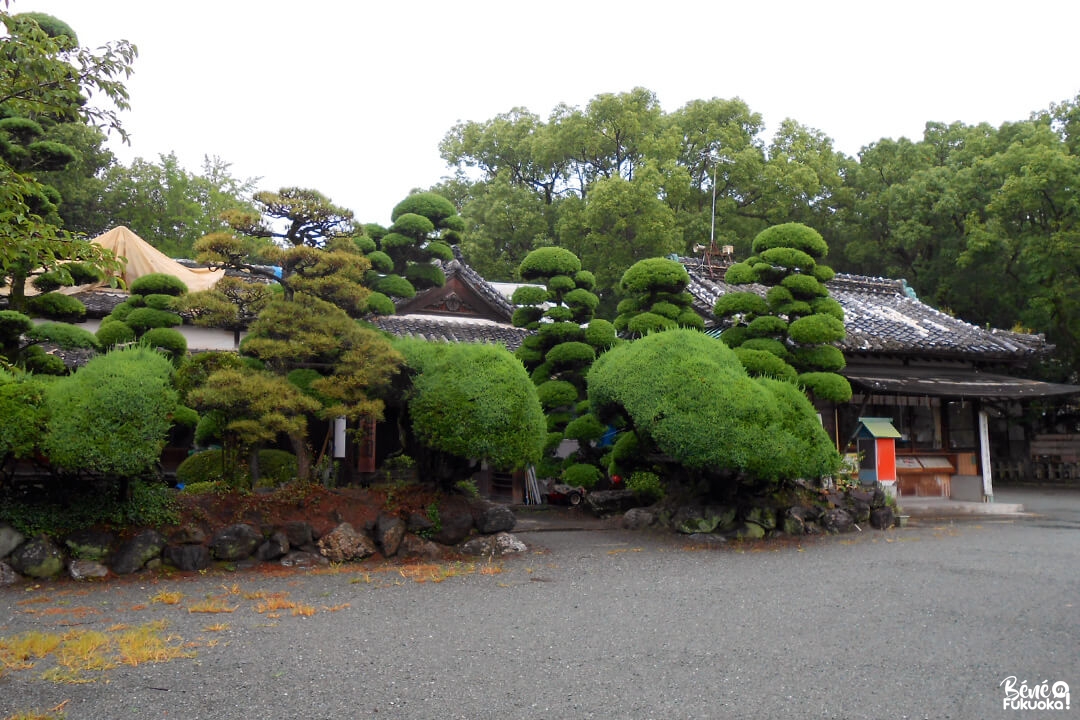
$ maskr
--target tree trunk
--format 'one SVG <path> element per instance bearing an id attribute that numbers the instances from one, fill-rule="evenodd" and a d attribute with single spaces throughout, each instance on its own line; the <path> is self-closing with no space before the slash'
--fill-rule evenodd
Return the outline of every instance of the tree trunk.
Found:
<path id="1" fill-rule="evenodd" d="M 259 448 L 255 447 L 249 451 L 249 473 L 251 480 L 251 489 L 254 490 L 258 485 L 260 478 L 259 461 L 258 456 L 259 452 Z"/>
<path id="2" fill-rule="evenodd" d="M 298 480 L 306 482 L 311 479 L 311 468 L 312 464 L 310 450 L 301 435 L 296 437 L 290 437 L 290 441 L 293 447 L 295 455 L 297 459 L 297 472 Z"/>

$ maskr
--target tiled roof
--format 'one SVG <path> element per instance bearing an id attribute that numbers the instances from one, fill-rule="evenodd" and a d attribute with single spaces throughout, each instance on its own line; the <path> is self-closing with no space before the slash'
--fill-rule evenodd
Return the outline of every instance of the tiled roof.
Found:
<path id="1" fill-rule="evenodd" d="M 1042 336 L 978 327 L 937 310 L 913 297 L 904 281 L 838 273 L 827 285 L 831 296 L 839 302 L 844 311 L 847 336 L 838 345 L 845 354 L 900 355 L 978 360 L 1024 361 L 1051 350 Z M 718 297 L 729 292 L 751 291 L 764 295 L 766 288 L 760 285 L 734 286 L 723 282 L 723 269 L 712 274 L 701 268 L 699 259 L 684 258 L 683 262 L 692 277 L 688 291 L 694 296 L 694 308 L 709 322 L 713 320 L 712 309 Z"/>
<path id="2" fill-rule="evenodd" d="M 513 352 L 531 332 L 505 323 L 498 323 L 487 319 L 413 314 L 405 315 L 382 316 L 372 319 L 373 324 L 385 331 L 400 337 L 410 337 L 439 342 L 500 343 Z"/>

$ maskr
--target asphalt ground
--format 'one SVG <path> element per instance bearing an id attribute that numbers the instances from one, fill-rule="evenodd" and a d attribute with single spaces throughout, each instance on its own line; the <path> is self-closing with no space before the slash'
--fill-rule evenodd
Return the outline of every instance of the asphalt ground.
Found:
<path id="1" fill-rule="evenodd" d="M 702 546 L 671 535 L 620 530 L 611 523 L 524 524 L 516 534 L 531 548 L 523 556 L 451 566 L 341 567 L 315 572 L 218 572 L 189 576 L 146 575 L 103 584 L 45 583 L 0 589 L 0 639 L 31 631 L 73 636 L 93 630 L 114 638 L 128 628 L 167 626 L 159 635 L 191 657 L 68 674 L 66 683 L 41 677 L 64 667 L 59 650 L 31 660 L 33 668 L 6 670 L 0 678 L 0 718 L 28 710 L 61 707 L 67 718 L 280 718 L 501 718 L 1039 718 L 1080 716 L 1080 492 L 1023 491 L 1030 514 L 1018 518 L 914 519 L 907 527 L 816 539 Z M 1010 676 L 1030 686 L 1068 682 L 1071 694 L 1069 710 L 1005 710 L 1002 682 Z M 201 608 L 232 608 L 229 612 L 192 612 Z"/>

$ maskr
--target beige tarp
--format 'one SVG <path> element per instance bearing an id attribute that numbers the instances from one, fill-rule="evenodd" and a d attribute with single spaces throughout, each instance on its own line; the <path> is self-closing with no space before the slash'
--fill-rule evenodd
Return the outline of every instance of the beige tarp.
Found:
<path id="1" fill-rule="evenodd" d="M 118 257 L 127 258 L 127 263 L 122 278 L 128 288 L 136 278 L 152 273 L 163 273 L 177 277 L 186 284 L 191 293 L 212 288 L 223 275 L 225 270 L 191 269 L 170 258 L 149 244 L 125 226 L 117 226 L 91 241 L 111 251 Z"/>

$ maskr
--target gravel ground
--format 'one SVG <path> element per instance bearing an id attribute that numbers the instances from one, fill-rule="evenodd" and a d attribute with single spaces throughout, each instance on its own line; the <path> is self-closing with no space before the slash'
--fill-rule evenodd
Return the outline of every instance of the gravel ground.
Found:
<path id="1" fill-rule="evenodd" d="M 0 716 L 64 704 L 66 718 L 213 718 L 432 718 L 874 718 L 1072 717 L 1080 714 L 1080 492 L 1050 497 L 1034 492 L 1042 513 L 1025 518 L 958 521 L 919 520 L 906 528 L 806 541 L 701 547 L 677 538 L 578 523 L 552 530 L 534 522 L 519 534 L 531 551 L 516 558 L 469 566 L 358 572 L 354 567 L 319 573 L 264 574 L 257 571 L 170 578 L 145 576 L 102 585 L 48 584 L 0 589 L 0 639 L 34 629 L 57 633 L 92 629 L 116 633 L 118 623 L 134 626 L 165 619 L 174 644 L 188 643 L 192 658 L 111 668 L 84 685 L 42 680 L 56 654 L 0 677 Z M 1074 697 L 1069 712 L 1004 712 L 1000 684 L 1009 675 L 1028 682 L 1067 681 Z M 236 609 L 228 614 L 188 612 L 209 596 Z M 295 603 L 310 616 L 259 607 L 275 598 Z M 166 590 L 184 594 L 176 606 L 161 603 Z"/>

